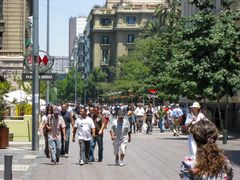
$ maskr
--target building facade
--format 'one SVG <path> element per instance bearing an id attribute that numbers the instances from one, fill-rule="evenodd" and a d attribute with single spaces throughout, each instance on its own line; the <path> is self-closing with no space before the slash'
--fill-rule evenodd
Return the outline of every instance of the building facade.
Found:
<path id="1" fill-rule="evenodd" d="M 138 36 L 145 26 L 147 22 L 153 18 L 156 7 L 164 3 L 164 1 L 162 0 L 107 0 L 105 6 L 92 9 L 89 15 L 88 20 L 90 24 L 90 30 L 89 35 L 91 52 L 90 53 L 90 61 L 91 59 L 90 68 L 91 70 L 97 67 L 101 67 L 102 69 L 107 71 L 109 66 L 115 66 L 118 57 L 122 56 L 127 54 L 134 49 L 134 41 Z"/>
<path id="2" fill-rule="evenodd" d="M 13 73 L 12 72 L 20 74 L 22 73 L 24 56 L 27 55 L 31 45 L 31 19 L 28 17 L 32 16 L 32 0 L 0 0 L 0 73 L 3 72 L 9 74 Z"/>
<path id="3" fill-rule="evenodd" d="M 73 52 L 73 50 L 78 40 L 78 36 L 81 34 L 83 34 L 87 21 L 86 22 L 87 18 L 85 17 L 71 17 L 69 20 L 69 57 L 71 57 Z"/>
<path id="4" fill-rule="evenodd" d="M 188 2 L 188 0 L 181 0 L 181 8 L 182 16 L 189 17 L 187 16 L 191 16 L 193 15 L 199 11 L 198 8 Z M 215 7 L 213 11 L 216 13 L 218 12 L 222 9 L 221 6 L 221 1 L 219 0 L 213 0 L 214 7 Z"/>
<path id="5" fill-rule="evenodd" d="M 69 65 L 69 57 L 65 56 L 54 56 L 53 59 L 54 59 L 54 63 L 51 69 L 51 73 L 54 73 L 59 75 L 60 74 L 67 74 L 69 71 L 70 66 Z"/>

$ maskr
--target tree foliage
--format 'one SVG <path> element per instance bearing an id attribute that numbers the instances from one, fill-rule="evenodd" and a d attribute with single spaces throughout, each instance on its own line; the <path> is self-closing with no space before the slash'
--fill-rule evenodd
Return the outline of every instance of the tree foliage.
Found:
<path id="1" fill-rule="evenodd" d="M 5 126 L 5 124 L 3 120 L 4 111 L 5 109 L 5 104 L 6 106 L 4 99 L 3 100 L 3 95 L 7 93 L 9 91 L 10 87 L 10 85 L 3 76 L 0 76 L 0 126 Z"/>
<path id="2" fill-rule="evenodd" d="M 57 96 L 59 101 L 72 101 L 72 103 L 75 99 L 75 75 L 76 77 L 76 81 L 77 97 L 82 97 L 83 93 L 83 81 L 81 76 L 79 72 L 72 68 L 66 76 L 65 78 L 57 82 Z"/>
<path id="3" fill-rule="evenodd" d="M 108 84 L 107 86 L 107 73 L 103 71 L 99 68 L 95 68 L 90 74 L 87 79 L 85 83 L 85 87 L 87 91 L 89 98 L 97 100 L 95 99 L 97 99 L 99 95 L 103 95 L 109 86 Z"/>

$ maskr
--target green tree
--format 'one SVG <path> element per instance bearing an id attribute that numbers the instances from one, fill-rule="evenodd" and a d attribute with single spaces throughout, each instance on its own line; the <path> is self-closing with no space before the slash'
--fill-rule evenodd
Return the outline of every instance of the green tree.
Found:
<path id="1" fill-rule="evenodd" d="M 136 54 L 138 51 L 134 51 L 133 53 L 127 56 L 124 56 L 120 57 L 117 65 L 116 72 L 117 72 L 116 79 L 114 83 L 116 93 L 118 91 L 122 91 L 126 95 L 130 92 L 134 94 L 138 95 L 142 94 L 145 90 L 146 86 L 145 82 L 144 84 L 145 79 L 149 73 L 149 69 L 145 63 L 144 64 L 143 58 L 139 58 Z"/>
<path id="2" fill-rule="evenodd" d="M 156 9 L 154 15 L 154 19 L 148 23 L 146 27 L 144 32 L 142 33 L 144 37 L 151 37 L 156 35 L 159 36 L 166 32 L 172 31 L 174 28 L 175 30 L 178 25 L 178 21 L 181 19 L 180 0 L 166 0 L 163 6 L 161 3 Z"/>
<path id="3" fill-rule="evenodd" d="M 5 126 L 5 124 L 3 120 L 4 112 L 6 103 L 3 98 L 3 95 L 7 93 L 9 91 L 10 87 L 10 85 L 3 76 L 0 76 L 0 126 Z"/>
<path id="4" fill-rule="evenodd" d="M 95 68 L 90 74 L 87 79 L 85 83 L 85 86 L 87 91 L 88 97 L 91 99 L 95 99 L 93 100 L 98 101 L 98 97 L 103 95 L 105 90 L 104 87 L 109 87 L 106 85 L 107 81 L 107 73 L 103 71 L 99 68 Z"/>
<path id="5" fill-rule="evenodd" d="M 59 101 L 74 101 L 75 97 L 75 76 L 76 74 L 77 92 L 77 97 L 82 97 L 83 95 L 83 81 L 81 77 L 81 74 L 78 72 L 77 72 L 73 67 L 68 73 L 65 78 L 57 82 L 57 96 Z"/>
<path id="6" fill-rule="evenodd" d="M 239 76 L 240 74 L 239 43 L 240 37 L 239 30 L 239 24 L 237 24 L 237 20 L 239 20 L 239 12 L 231 10 L 227 6 L 226 9 L 218 14 L 214 14 L 211 10 L 213 7 L 211 1 L 201 1 L 193 0 L 192 3 L 198 7 L 201 11 L 188 19 L 185 24 L 187 28 L 183 29 L 179 34 L 180 34 L 179 38 L 180 40 L 177 46 L 177 50 L 174 56 L 174 61 L 168 66 L 169 70 L 174 70 L 172 75 L 176 77 L 181 76 L 182 81 L 181 86 L 180 93 L 191 98 L 196 98 L 196 95 L 202 98 L 214 99 L 218 101 L 219 113 L 221 128 L 223 129 L 224 127 L 220 111 L 219 99 L 226 95 L 233 95 L 236 88 L 239 88 L 240 80 Z"/>

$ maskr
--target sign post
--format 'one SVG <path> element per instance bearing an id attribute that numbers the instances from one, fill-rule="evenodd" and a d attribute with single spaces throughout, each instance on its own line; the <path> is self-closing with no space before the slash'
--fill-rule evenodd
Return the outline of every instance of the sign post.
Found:
<path id="1" fill-rule="evenodd" d="M 156 89 L 149 89 L 148 92 L 153 94 L 152 95 L 147 97 L 152 97 L 153 101 L 152 104 L 153 102 L 153 108 L 155 108 L 155 100 L 156 96 L 154 95 L 159 91 Z"/>
<path id="2" fill-rule="evenodd" d="M 38 151 L 39 149 L 39 138 L 37 133 L 39 124 L 39 109 L 40 111 L 39 102 L 39 62 L 38 60 L 39 54 L 39 9 L 38 4 L 39 6 L 39 1 L 37 0 L 33 0 L 33 59 L 33 69 L 32 74 L 33 78 L 32 83 L 33 81 L 32 96 L 32 105 L 33 103 L 32 110 L 32 150 L 34 151 Z"/>

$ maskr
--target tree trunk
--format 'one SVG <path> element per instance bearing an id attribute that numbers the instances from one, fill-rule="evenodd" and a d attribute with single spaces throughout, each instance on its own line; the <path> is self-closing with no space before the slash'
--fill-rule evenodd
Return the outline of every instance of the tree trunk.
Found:
<path id="1" fill-rule="evenodd" d="M 219 96 L 217 99 L 217 103 L 219 116 L 220 126 L 223 131 L 224 129 L 223 122 L 221 112 L 220 102 L 219 101 Z"/>
<path id="2" fill-rule="evenodd" d="M 204 100 L 203 108 L 204 106 L 203 111 L 204 115 L 206 116 L 207 112 L 206 102 L 206 98 L 205 96 L 203 100 Z"/>
<path id="3" fill-rule="evenodd" d="M 227 131 L 228 127 L 228 113 L 229 105 L 228 96 L 228 92 L 227 94 L 226 106 L 225 115 L 225 128 Z"/>

